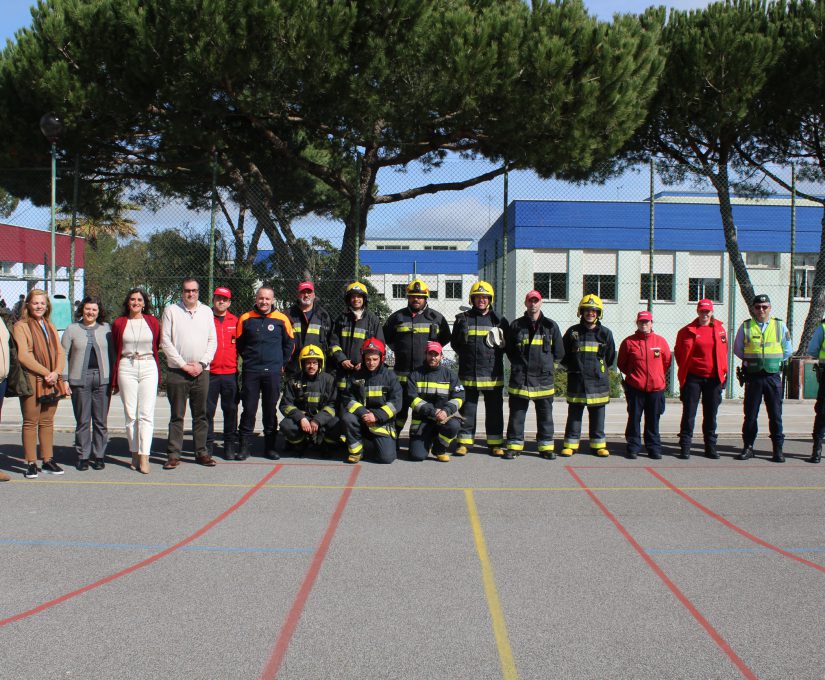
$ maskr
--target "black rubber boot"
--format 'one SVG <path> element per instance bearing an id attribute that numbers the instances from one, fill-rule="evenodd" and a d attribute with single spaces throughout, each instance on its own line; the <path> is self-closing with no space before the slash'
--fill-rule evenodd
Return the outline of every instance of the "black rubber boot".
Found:
<path id="1" fill-rule="evenodd" d="M 235 460 L 241 461 L 245 460 L 249 457 L 250 453 L 250 441 L 242 436 L 239 440 L 239 449 L 235 456 Z"/>
<path id="2" fill-rule="evenodd" d="M 279 460 L 280 456 L 276 449 L 276 443 L 277 433 L 270 433 L 265 435 L 265 458 L 272 460 Z"/>
<path id="3" fill-rule="evenodd" d="M 774 445 L 773 449 L 773 453 L 772 462 L 779 463 L 785 463 L 785 458 L 783 453 L 783 449 L 781 445 Z"/>
<path id="4" fill-rule="evenodd" d="M 808 459 L 808 462 L 812 463 L 817 464 L 821 462 L 821 454 L 823 443 L 823 439 L 814 440 L 811 458 Z"/>
<path id="5" fill-rule="evenodd" d="M 229 440 L 224 442 L 224 456 L 225 460 L 230 461 L 236 459 L 237 451 L 237 446 L 234 440 Z"/>
<path id="6" fill-rule="evenodd" d="M 736 456 L 736 460 L 742 461 L 750 459 L 754 457 L 754 452 L 752 446 L 746 446 L 738 456 Z"/>

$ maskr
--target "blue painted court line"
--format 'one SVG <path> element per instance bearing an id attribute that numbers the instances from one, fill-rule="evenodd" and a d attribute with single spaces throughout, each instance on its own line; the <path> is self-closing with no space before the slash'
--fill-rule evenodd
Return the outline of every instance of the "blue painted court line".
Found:
<path id="1" fill-rule="evenodd" d="M 681 555 L 704 554 L 725 554 L 748 553 L 770 553 L 771 551 L 765 548 L 715 548 L 693 549 L 646 549 L 650 555 Z M 821 553 L 825 552 L 825 548 L 786 548 L 785 551 L 793 553 Z"/>
<path id="2" fill-rule="evenodd" d="M 169 546 L 161 545 L 135 544 L 105 543 L 98 543 L 74 541 L 42 540 L 0 539 L 0 545 L 33 546 L 47 546 L 104 549 L 161 550 L 165 549 Z M 180 551 L 207 552 L 252 553 L 275 554 L 308 554 L 313 552 L 314 548 L 256 548 L 234 547 L 188 546 L 183 546 Z"/>

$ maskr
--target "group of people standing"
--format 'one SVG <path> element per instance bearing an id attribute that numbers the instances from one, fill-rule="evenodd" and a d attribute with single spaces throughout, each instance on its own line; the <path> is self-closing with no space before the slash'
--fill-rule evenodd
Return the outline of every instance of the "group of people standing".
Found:
<path id="1" fill-rule="evenodd" d="M 363 282 L 352 282 L 344 292 L 345 311 L 334 320 L 317 301 L 313 282 L 300 282 L 295 303 L 284 312 L 274 309 L 274 290 L 266 285 L 257 290 L 253 309 L 238 317 L 231 313 L 232 291 L 222 285 L 214 290 L 211 307 L 200 302 L 198 280 L 184 279 L 179 303 L 167 305 L 160 320 L 153 316 L 147 293 L 138 287 L 127 292 L 121 314 L 109 325 L 100 299 L 89 295 L 78 306 L 77 319 L 60 337 L 50 320 L 50 301 L 44 290 L 31 290 L 13 328 L 0 324 L 0 405 L 5 394 L 19 396 L 23 418 L 22 437 L 27 479 L 41 473 L 64 474 L 53 458 L 53 421 L 59 399 L 70 395 L 77 423 L 75 442 L 77 470 L 104 469 L 110 396 L 121 395 L 132 468 L 148 475 L 163 350 L 170 414 L 165 471 L 180 465 L 187 403 L 191 412 L 195 461 L 214 468 L 214 416 L 220 403 L 223 414 L 223 452 L 225 460 L 245 460 L 250 454 L 260 404 L 265 457 L 279 459 L 277 409 L 285 448 L 299 453 L 310 446 L 333 450 L 343 443 L 347 462 L 356 463 L 366 456 L 386 464 L 399 457 L 399 436 L 411 412 L 408 458 L 422 461 L 432 454 L 439 462 L 467 454 L 475 442 L 478 401 L 484 399 L 486 445 L 491 456 L 515 459 L 525 448 L 524 424 L 530 402 L 535 403 L 538 456 L 555 459 L 553 409 L 556 369 L 560 364 L 566 371 L 567 418 L 560 455 L 569 458 L 579 449 L 584 411 L 588 410 L 590 450 L 599 457 L 609 456 L 604 428 L 613 365 L 620 369 L 627 404 L 626 457 L 635 459 L 644 449 L 652 459 L 663 455 L 658 421 L 665 408 L 666 377 L 675 355 L 683 407 L 679 439 L 679 458 L 690 458 L 697 407 L 702 402 L 704 456 L 717 459 L 716 415 L 727 379 L 729 337 L 721 321 L 714 318 L 712 300 L 699 300 L 696 319 L 678 331 L 674 350 L 654 331 L 651 311 L 638 312 L 635 333 L 622 341 L 617 352 L 611 331 L 602 324 L 603 303 L 595 294 L 584 295 L 578 306 L 578 322 L 562 333 L 557 323 L 542 313 L 542 295 L 534 289 L 525 295 L 525 313 L 511 323 L 493 311 L 494 290 L 486 280 L 471 286 L 468 310 L 458 314 L 451 329 L 444 316 L 430 307 L 427 283 L 417 279 L 406 286 L 407 304 L 383 322 L 368 308 L 369 292 Z M 759 294 L 751 303 L 751 317 L 738 328 L 732 351 L 742 362 L 741 377 L 745 387 L 742 461 L 753 457 L 760 403 L 766 402 L 775 462 L 783 462 L 781 368 L 792 352 L 788 328 L 772 315 L 769 296 Z M 817 397 L 811 462 L 819 463 L 825 431 L 825 380 Z M 825 322 L 813 336 L 808 352 L 825 364 Z M 510 362 L 508 392 L 509 418 L 505 434 L 503 400 L 505 355 Z M 443 363 L 443 348 L 448 342 L 456 352 L 458 372 Z M 393 351 L 394 366 L 387 366 L 387 347 Z"/>

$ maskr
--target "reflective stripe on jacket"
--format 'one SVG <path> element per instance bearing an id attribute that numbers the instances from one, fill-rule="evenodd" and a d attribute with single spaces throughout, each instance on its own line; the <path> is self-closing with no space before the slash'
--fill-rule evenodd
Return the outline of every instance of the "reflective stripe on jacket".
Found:
<path id="1" fill-rule="evenodd" d="M 589 405 L 606 404 L 610 398 L 609 370 L 613 365 L 616 359 L 615 343 L 611 331 L 599 322 L 590 330 L 582 322 L 568 328 L 564 335 L 563 341 L 565 354 L 561 363 L 567 368 L 568 375 L 567 403 L 581 403 Z"/>
<path id="2" fill-rule="evenodd" d="M 559 327 L 554 321 L 541 314 L 535 323 L 525 314 L 512 322 L 509 327 L 505 344 L 507 355 L 511 363 L 511 371 L 507 394 L 529 399 L 542 399 L 554 396 L 555 363 L 561 362 L 565 355 L 565 349 Z"/>
<path id="3" fill-rule="evenodd" d="M 500 328 L 506 337 L 508 326 L 506 318 L 499 318 L 492 310 L 485 315 L 474 308 L 456 316 L 453 326 L 450 344 L 457 354 L 459 376 L 464 386 L 484 390 L 503 387 L 503 364 L 504 348 L 490 348 L 484 341 L 492 328 Z"/>
<path id="4" fill-rule="evenodd" d="M 441 314 L 428 306 L 414 315 L 408 307 L 396 311 L 388 319 L 384 326 L 384 334 L 387 344 L 393 351 L 395 355 L 394 371 L 401 382 L 405 382 L 410 371 L 424 363 L 427 341 L 437 341 L 443 346 L 449 344 L 451 332 L 449 325 Z"/>
<path id="5" fill-rule="evenodd" d="M 769 374 L 779 373 L 784 357 L 784 351 L 781 343 L 782 335 L 782 324 L 777 318 L 771 318 L 765 328 L 764 332 L 760 329 L 758 323 L 752 319 L 746 321 L 743 325 L 744 336 L 743 363 L 748 373 L 758 373 L 763 371 Z"/>

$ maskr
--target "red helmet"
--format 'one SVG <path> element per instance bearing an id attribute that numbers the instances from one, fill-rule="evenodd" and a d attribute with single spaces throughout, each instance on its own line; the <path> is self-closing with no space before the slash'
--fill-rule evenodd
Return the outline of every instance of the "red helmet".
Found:
<path id="1" fill-rule="evenodd" d="M 384 361 L 386 352 L 385 345 L 382 341 L 374 337 L 367 339 L 362 345 L 360 351 L 361 355 L 368 351 L 375 351 L 379 352 L 382 362 Z"/>

